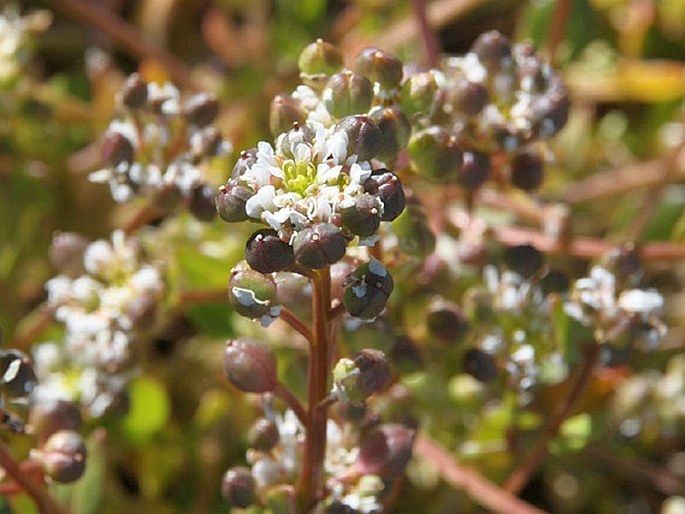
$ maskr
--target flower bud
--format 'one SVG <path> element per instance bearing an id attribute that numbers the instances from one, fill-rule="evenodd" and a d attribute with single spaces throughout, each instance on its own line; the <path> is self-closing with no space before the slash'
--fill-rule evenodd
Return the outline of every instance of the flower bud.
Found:
<path id="1" fill-rule="evenodd" d="M 541 157 L 536 151 L 529 149 L 525 149 L 516 154 L 513 158 L 511 164 L 511 183 L 515 186 L 525 191 L 533 191 L 541 186 L 544 176 L 544 165 Z"/>
<path id="2" fill-rule="evenodd" d="M 340 205 L 339 210 L 343 227 L 352 233 L 361 237 L 367 237 L 371 236 L 376 232 L 380 225 L 382 208 L 379 198 L 366 193 L 354 196 L 354 202 L 350 205 Z"/>
<path id="3" fill-rule="evenodd" d="M 283 271 L 291 267 L 295 263 L 295 259 L 292 247 L 287 243 L 281 240 L 275 230 L 271 229 L 262 229 L 255 232 L 249 239 L 246 244 L 245 256 L 247 261 L 251 268 L 262 273 L 270 273 L 278 271 Z"/>
<path id="4" fill-rule="evenodd" d="M 336 131 L 343 131 L 347 133 L 348 137 L 348 144 L 347 155 L 356 154 L 358 157 L 357 162 L 369 160 L 375 156 L 381 149 L 383 145 L 383 136 L 377 125 L 365 115 L 352 115 L 344 118 L 336 125 Z"/>
<path id="5" fill-rule="evenodd" d="M 396 107 L 376 107 L 368 115 L 378 126 L 383 136 L 383 145 L 377 156 L 378 159 L 387 163 L 394 160 L 399 152 L 407 145 L 411 132 L 411 125 L 403 112 Z"/>
<path id="6" fill-rule="evenodd" d="M 557 294 L 561 294 L 566 292 L 569 290 L 570 282 L 568 276 L 564 273 L 558 270 L 549 270 L 540 281 L 540 286 L 544 295 Z"/>
<path id="7" fill-rule="evenodd" d="M 267 452 L 271 450 L 279 442 L 280 436 L 277 425 L 271 420 L 264 418 L 259 418 L 250 428 L 247 435 L 248 445 L 257 450 Z"/>
<path id="8" fill-rule="evenodd" d="M 215 203 L 216 194 L 214 188 L 208 184 L 200 184 L 192 190 L 189 203 L 189 209 L 191 214 L 200 221 L 206 222 L 210 222 L 214 220 L 217 214 L 217 211 Z"/>
<path id="9" fill-rule="evenodd" d="M 394 288 L 394 283 L 391 275 L 381 262 L 372 258 L 369 262 L 360 266 L 350 275 L 346 284 L 343 300 L 346 309 L 353 316 L 368 320 L 372 319 L 379 315 L 385 307 L 389 296 Z"/>
<path id="10" fill-rule="evenodd" d="M 396 477 L 402 474 L 412 455 L 412 448 L 416 432 L 400 424 L 389 423 L 380 425 L 370 431 L 361 438 L 357 465 L 362 473 L 377 475 L 388 478 Z"/>
<path id="11" fill-rule="evenodd" d="M 134 150 L 133 145 L 129 139 L 120 132 L 112 131 L 107 131 L 104 136 L 101 147 L 101 155 L 105 164 L 109 166 L 116 166 L 124 162 L 131 164 L 134 159 Z"/>
<path id="12" fill-rule="evenodd" d="M 541 270 L 545 263 L 544 255 L 536 248 L 529 244 L 508 247 L 504 253 L 504 261 L 507 267 L 512 271 L 527 279 Z"/>
<path id="13" fill-rule="evenodd" d="M 476 82 L 464 81 L 459 84 L 455 95 L 454 104 L 458 111 L 468 116 L 474 116 L 481 112 L 488 103 L 489 100 L 487 88 L 482 84 Z"/>
<path id="14" fill-rule="evenodd" d="M 245 508 L 249 506 L 255 501 L 256 495 L 256 483 L 249 469 L 244 467 L 233 467 L 226 471 L 222 478 L 221 485 L 221 493 L 226 502 L 231 506 L 241 508 Z"/>
<path id="15" fill-rule="evenodd" d="M 296 262 L 310 269 L 319 269 L 339 261 L 345 254 L 347 245 L 347 241 L 340 229 L 336 226 L 330 223 L 320 223 L 303 229 L 299 231 L 293 243 L 293 248 Z"/>
<path id="16" fill-rule="evenodd" d="M 296 100 L 289 95 L 285 94 L 280 94 L 275 96 L 271 103 L 269 119 L 269 124 L 272 135 L 277 136 L 292 129 L 294 124 L 304 124 L 306 121 L 306 114 L 301 108 Z"/>
<path id="17" fill-rule="evenodd" d="M 404 112 L 408 115 L 419 114 L 429 111 L 435 99 L 435 96 L 439 88 L 435 69 L 430 71 L 416 74 L 409 77 L 403 84 L 400 95 L 400 103 Z"/>
<path id="18" fill-rule="evenodd" d="M 341 71 L 343 67 L 343 55 L 337 47 L 330 43 L 318 39 L 303 49 L 298 58 L 298 64 L 303 80 L 317 80 L 317 77 L 327 77 Z"/>
<path id="19" fill-rule="evenodd" d="M 85 464 L 87 453 L 86 447 L 81 435 L 74 431 L 70 430 L 62 430 L 51 435 L 44 446 L 41 451 L 41 458 L 44 470 L 47 476 L 56 482 L 63 483 L 70 483 L 79 479 L 85 470 Z"/>
<path id="20" fill-rule="evenodd" d="M 568 96 L 565 90 L 561 90 L 557 92 L 551 92 L 538 96 L 531 107 L 533 115 L 532 128 L 533 133 L 542 139 L 547 139 L 551 137 L 561 130 L 568 120 L 568 115 L 570 107 Z"/>
<path id="21" fill-rule="evenodd" d="M 388 356 L 394 367 L 401 372 L 410 372 L 417 371 L 422 365 L 422 356 L 419 348 L 408 336 L 400 335 L 394 338 L 392 345 L 389 351 Z"/>
<path id="22" fill-rule="evenodd" d="M 257 148 L 251 148 L 251 149 L 245 150 L 240 153 L 240 156 L 236 162 L 232 171 L 231 176 L 232 179 L 238 179 L 257 162 Z"/>
<path id="23" fill-rule="evenodd" d="M 413 170 L 419 175 L 429 179 L 443 182 L 456 178 L 457 174 L 463 163 L 463 154 L 454 137 L 446 130 L 439 126 L 431 126 L 412 135 L 408 145 L 409 155 Z"/>
<path id="24" fill-rule="evenodd" d="M 193 163 L 198 164 L 206 158 L 216 156 L 224 153 L 227 146 L 219 130 L 212 126 L 207 126 L 200 131 L 196 132 L 191 139 L 191 150 Z"/>
<path id="25" fill-rule="evenodd" d="M 471 348 L 464 353 L 463 362 L 464 371 L 480 382 L 490 382 L 496 378 L 498 373 L 497 366 L 494 356 L 479 349 Z"/>
<path id="26" fill-rule="evenodd" d="M 244 337 L 228 341 L 225 349 L 223 366 L 225 374 L 230 382 L 237 388 L 244 392 L 263 393 L 273 391 L 277 384 L 276 365 L 275 357 L 271 348 L 267 343 L 257 339 Z"/>
<path id="27" fill-rule="evenodd" d="M 253 319 L 258 319 L 264 316 L 270 316 L 274 314 L 273 310 L 277 305 L 277 294 L 275 282 L 272 276 L 263 274 L 250 268 L 244 260 L 235 266 L 231 273 L 231 277 L 229 281 L 229 300 L 231 305 L 238 314 Z"/>
<path id="28" fill-rule="evenodd" d="M 469 329 L 469 325 L 465 315 L 456 304 L 439 299 L 431 303 L 428 308 L 426 314 L 426 325 L 430 334 L 441 341 L 448 343 L 462 341 Z"/>
<path id="29" fill-rule="evenodd" d="M 364 182 L 363 186 L 365 192 L 375 196 L 378 196 L 383 204 L 383 213 L 379 220 L 383 221 L 393 221 L 401 214 L 405 207 L 406 201 L 404 193 L 399 177 L 392 172 L 384 168 L 373 171 L 371 176 Z"/>
<path id="30" fill-rule="evenodd" d="M 3 392 L 11 397 L 24 397 L 30 394 L 36 385 L 37 379 L 30 359 L 26 354 L 18 350 L 12 349 L 8 350 L 0 350 L 0 384 Z"/>
<path id="31" fill-rule="evenodd" d="M 263 492 L 263 496 L 264 502 L 268 508 L 267 511 L 271 514 L 297 514 L 302 511 L 298 510 L 295 489 L 292 485 L 286 484 L 277 484 L 266 488 Z"/>
<path id="32" fill-rule="evenodd" d="M 85 251 L 89 244 L 87 240 L 82 236 L 78 234 L 70 232 L 55 233 L 48 252 L 50 263 L 63 273 L 73 278 L 80 276 L 85 272 L 83 261 L 83 256 Z"/>
<path id="33" fill-rule="evenodd" d="M 140 76 L 139 74 L 135 73 L 127 77 L 119 93 L 119 99 L 124 106 L 133 109 L 137 109 L 143 106 L 147 100 L 148 96 L 148 92 L 147 85 Z"/>
<path id="34" fill-rule="evenodd" d="M 493 307 L 493 300 L 492 296 L 485 288 L 475 287 L 470 287 L 465 293 L 463 299 L 463 306 L 468 318 L 477 326 L 493 322 L 496 317 Z"/>
<path id="35" fill-rule="evenodd" d="M 30 406 L 29 419 L 30 432 L 34 435 L 42 442 L 55 433 L 63 430 L 78 431 L 82 424 L 82 419 L 80 411 L 77 405 L 73 402 L 64 400 L 52 399 L 45 399 L 37 402 Z"/>
<path id="36" fill-rule="evenodd" d="M 334 390 L 340 400 L 361 403 L 372 395 L 385 389 L 390 384 L 391 374 L 389 365 L 383 352 L 372 349 L 365 349 L 355 355 L 354 359 L 343 358 L 337 363 L 333 371 Z"/>
<path id="37" fill-rule="evenodd" d="M 473 44 L 471 48 L 471 52 L 475 53 L 482 65 L 489 71 L 495 71 L 508 65 L 511 61 L 511 45 L 507 37 L 496 31 L 489 31 L 479 36 Z"/>
<path id="38" fill-rule="evenodd" d="M 401 61 L 393 55 L 376 48 L 365 48 L 356 57 L 353 67 L 354 71 L 366 77 L 373 82 L 378 82 L 383 88 L 388 90 L 397 88 L 400 84 L 403 74 L 403 66 Z"/>
<path id="39" fill-rule="evenodd" d="M 349 115 L 366 113 L 370 108 L 374 95 L 372 83 L 367 78 L 349 71 L 344 71 L 331 77 L 327 85 L 323 95 L 324 100 L 327 110 L 336 118 L 340 119 Z"/>
<path id="40" fill-rule="evenodd" d="M 248 216 L 245 207 L 246 203 L 253 194 L 250 190 L 241 185 L 234 179 L 230 179 L 226 185 L 221 185 L 215 198 L 215 205 L 217 213 L 222 220 L 228 222 L 238 222 L 247 220 Z"/>
<path id="41" fill-rule="evenodd" d="M 475 151 L 468 151 L 463 153 L 463 163 L 457 174 L 457 181 L 459 185 L 468 190 L 474 191 L 480 187 L 488 180 L 490 173 L 490 160 L 487 154 Z"/>
<path id="42" fill-rule="evenodd" d="M 182 111 L 187 122 L 198 127 L 204 127 L 214 122 L 219 113 L 219 103 L 216 97 L 208 93 L 198 93 L 188 99 L 183 106 Z"/>
<path id="43" fill-rule="evenodd" d="M 418 200 L 411 199 L 407 201 L 406 207 L 402 213 L 392 224 L 393 231 L 398 239 L 398 246 L 404 252 L 410 255 L 420 257 L 425 257 L 434 251 L 436 242 L 435 236 L 429 227 L 427 219 L 422 207 Z"/>

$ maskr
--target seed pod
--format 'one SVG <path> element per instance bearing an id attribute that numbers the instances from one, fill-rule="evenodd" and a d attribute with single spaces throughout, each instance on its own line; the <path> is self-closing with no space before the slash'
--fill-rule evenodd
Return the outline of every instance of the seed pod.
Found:
<path id="1" fill-rule="evenodd" d="M 60 483 L 70 483 L 79 479 L 85 470 L 85 464 L 87 453 L 86 447 L 81 435 L 74 431 L 70 430 L 63 430 L 57 432 L 50 436 L 45 445 L 41 451 L 41 459 L 45 473 L 53 480 Z"/>
<path id="2" fill-rule="evenodd" d="M 48 252 L 50 263 L 63 273 L 73 278 L 75 278 L 85 273 L 83 261 L 83 255 L 89 243 L 84 237 L 78 234 L 70 232 L 55 233 Z"/>
<path id="3" fill-rule="evenodd" d="M 32 392 L 38 382 L 30 359 L 25 353 L 14 349 L 8 350 L 0 350 L 0 385 L 4 393 L 11 397 L 26 397 Z"/>
<path id="4" fill-rule="evenodd" d="M 475 116 L 480 113 L 489 101 L 488 91 L 484 85 L 476 82 L 464 81 L 459 84 L 454 100 L 454 104 L 458 111 L 468 116 Z"/>
<path id="5" fill-rule="evenodd" d="M 432 180 L 444 182 L 455 179 L 463 163 L 463 154 L 454 137 L 446 130 L 439 126 L 431 126 L 412 135 L 408 147 L 412 169 L 419 175 Z"/>
<path id="6" fill-rule="evenodd" d="M 295 263 L 295 259 L 292 247 L 287 243 L 281 240 L 275 230 L 271 229 L 262 229 L 255 232 L 248 240 L 246 246 L 245 256 L 248 263 L 253 269 L 262 273 L 270 273 L 278 271 L 283 271 L 291 267 Z"/>
<path id="7" fill-rule="evenodd" d="M 214 122 L 219 113 L 219 103 L 216 97 L 208 93 L 198 93 L 189 98 L 183 105 L 182 112 L 187 122 L 198 127 L 204 127 Z"/>
<path id="8" fill-rule="evenodd" d="M 435 236 L 429 227 L 427 219 L 422 207 L 418 200 L 412 199 L 408 199 L 406 207 L 402 213 L 392 224 L 392 229 L 398 239 L 398 246 L 404 252 L 410 255 L 420 257 L 425 257 L 429 255 L 434 251 L 436 242 Z"/>
<path id="9" fill-rule="evenodd" d="M 463 153 L 463 163 L 457 174 L 457 181 L 459 185 L 470 191 L 475 191 L 480 187 L 488 180 L 490 173 L 490 160 L 488 154 L 475 151 L 468 151 Z"/>
<path id="10" fill-rule="evenodd" d="M 376 107 L 368 115 L 378 126 L 383 136 L 383 145 L 376 157 L 380 160 L 388 163 L 394 160 L 399 152 L 407 145 L 411 132 L 411 125 L 405 114 L 401 110 L 396 107 Z"/>
<path id="11" fill-rule="evenodd" d="M 402 87 L 400 95 L 400 103 L 404 112 L 408 115 L 421 114 L 428 111 L 432 106 L 439 88 L 437 80 L 436 70 L 429 70 L 431 71 L 415 74 L 407 78 Z"/>
<path id="12" fill-rule="evenodd" d="M 497 31 L 489 31 L 479 36 L 473 44 L 471 48 L 471 52 L 475 53 L 482 65 L 489 71 L 495 71 L 508 65 L 511 61 L 512 56 L 511 51 L 511 45 L 508 38 Z"/>
<path id="13" fill-rule="evenodd" d="M 360 266 L 350 275 L 346 285 L 343 300 L 346 309 L 353 316 L 368 320 L 372 319 L 379 315 L 385 307 L 389 296 L 394 288 L 394 283 L 391 275 L 381 262 L 372 258 L 369 262 Z"/>
<path id="14" fill-rule="evenodd" d="M 528 279 L 542 269 L 545 262 L 544 255 L 536 248 L 529 244 L 508 247 L 504 253 L 504 261 L 507 267 L 512 271 L 522 276 L 523 278 Z"/>
<path id="15" fill-rule="evenodd" d="M 366 77 L 373 82 L 378 82 L 385 89 L 394 89 L 399 86 L 403 75 L 403 68 L 402 63 L 397 57 L 376 48 L 365 48 L 356 57 L 353 67 L 354 71 Z"/>
<path id="16" fill-rule="evenodd" d="M 233 268 L 229 282 L 229 300 L 231 305 L 238 314 L 253 319 L 258 319 L 263 316 L 272 314 L 272 310 L 277 304 L 277 294 L 275 281 L 271 275 L 265 275 L 250 268 L 244 260 Z"/>
<path id="17" fill-rule="evenodd" d="M 339 119 L 349 115 L 360 114 L 366 113 L 370 109 L 374 94 L 371 82 L 367 78 L 349 71 L 344 71 L 331 77 L 323 94 L 324 102 L 328 111 L 335 117 Z"/>
<path id="18" fill-rule="evenodd" d="M 358 162 L 368 160 L 374 157 L 381 149 L 383 145 L 383 135 L 375 122 L 370 119 L 365 115 L 352 115 L 344 118 L 337 124 L 335 130 L 347 132 L 348 138 L 348 144 L 347 155 L 357 154 L 358 158 Z"/>
<path id="19" fill-rule="evenodd" d="M 247 435 L 248 444 L 253 448 L 260 451 L 268 452 L 278 444 L 280 437 L 279 431 L 277 425 L 271 420 L 264 418 L 259 418 L 250 428 Z"/>
<path id="20" fill-rule="evenodd" d="M 221 185 L 215 198 L 215 203 L 216 211 L 222 220 L 228 222 L 239 222 L 247 220 L 248 216 L 245 208 L 246 202 L 252 197 L 253 192 L 241 185 L 234 179 L 230 179 L 226 185 Z"/>
<path id="21" fill-rule="evenodd" d="M 402 474 L 412 455 L 412 448 L 416 432 L 401 424 L 389 423 L 380 425 L 368 432 L 361 438 L 357 465 L 362 473 L 373 474 L 389 478 L 397 477 Z"/>
<path id="22" fill-rule="evenodd" d="M 256 495 L 256 483 L 249 469 L 244 467 L 233 467 L 226 471 L 222 478 L 221 487 L 222 496 L 229 505 L 240 508 L 245 508 L 251 505 L 255 501 Z"/>
<path id="23" fill-rule="evenodd" d="M 134 150 L 133 145 L 129 139 L 120 132 L 112 131 L 107 131 L 104 136 L 101 147 L 101 155 L 105 164 L 109 166 L 116 166 L 124 162 L 129 164 L 133 162 L 134 158 Z"/>
<path id="24" fill-rule="evenodd" d="M 119 93 L 119 99 L 122 105 L 131 109 L 137 109 L 141 107 L 146 103 L 148 95 L 147 83 L 136 73 L 134 73 L 127 77 Z"/>
<path id="25" fill-rule="evenodd" d="M 39 441 L 45 441 L 48 437 L 57 432 L 64 430 L 76 431 L 79 430 L 82 424 L 82 419 L 80 411 L 78 407 L 74 402 L 64 400 L 50 399 L 45 400 L 41 400 L 31 405 L 29 413 L 29 420 L 30 432 L 37 437 Z"/>
<path id="26" fill-rule="evenodd" d="M 252 148 L 247 150 L 242 151 L 239 158 L 236 162 L 233 169 L 231 174 L 231 178 L 238 179 L 257 162 L 257 148 Z"/>
<path id="27" fill-rule="evenodd" d="M 464 371 L 480 382 L 490 382 L 496 378 L 498 373 L 497 366 L 494 356 L 479 349 L 471 348 L 464 353 L 463 362 Z"/>
<path id="28" fill-rule="evenodd" d="M 544 176 L 544 168 L 541 156 L 533 150 L 529 149 L 526 149 L 516 154 L 512 160 L 511 165 L 511 183 L 515 186 L 525 191 L 533 191 L 541 186 Z"/>
<path id="29" fill-rule="evenodd" d="M 331 223 L 321 223 L 302 229 L 297 235 L 293 243 L 293 248 L 296 262 L 310 269 L 319 269 L 339 261 L 345 254 L 347 245 L 347 241 L 339 228 Z"/>
<path id="30" fill-rule="evenodd" d="M 361 237 L 368 237 L 373 235 L 379 229 L 382 213 L 382 205 L 378 198 L 366 193 L 354 196 L 354 202 L 350 205 L 342 205 L 339 209 L 342 225 L 344 228 L 352 233 Z"/>
<path id="31" fill-rule="evenodd" d="M 312 79 L 318 76 L 329 76 L 341 71 L 343 66 L 343 55 L 337 47 L 330 43 L 318 39 L 303 49 L 298 58 L 298 66 L 304 78 Z"/>
<path id="32" fill-rule="evenodd" d="M 383 221 L 392 221 L 398 217 L 405 208 L 406 202 L 404 192 L 399 177 L 392 172 L 384 168 L 373 171 L 371 176 L 365 181 L 363 185 L 365 192 L 379 197 L 383 205 L 383 213 L 379 220 Z"/>
<path id="33" fill-rule="evenodd" d="M 277 384 L 276 365 L 275 357 L 271 348 L 267 343 L 257 339 L 244 337 L 228 341 L 225 349 L 223 366 L 225 374 L 230 382 L 237 388 L 244 392 L 263 393 L 273 391 Z"/>
<path id="34" fill-rule="evenodd" d="M 466 317 L 457 304 L 438 299 L 430 304 L 426 313 L 426 325 L 430 334 L 440 340 L 446 343 L 459 342 L 464 338 L 469 329 L 469 325 Z"/>
<path id="35" fill-rule="evenodd" d="M 192 190 L 189 205 L 190 213 L 197 219 L 204 222 L 210 222 L 214 220 L 217 214 L 217 211 L 215 203 L 216 194 L 214 188 L 208 184 L 200 184 Z"/>
<path id="36" fill-rule="evenodd" d="M 339 360 L 333 371 L 334 388 L 340 400 L 361 403 L 372 395 L 385 389 L 390 384 L 391 374 L 389 365 L 383 352 L 371 349 L 365 349 L 355 355 L 354 359 L 343 358 Z"/>
<path id="37" fill-rule="evenodd" d="M 304 124 L 306 121 L 306 114 L 301 108 L 296 100 L 292 96 L 285 94 L 280 94 L 275 96 L 271 103 L 270 109 L 269 124 L 272 135 L 277 136 L 292 129 L 294 124 Z"/>

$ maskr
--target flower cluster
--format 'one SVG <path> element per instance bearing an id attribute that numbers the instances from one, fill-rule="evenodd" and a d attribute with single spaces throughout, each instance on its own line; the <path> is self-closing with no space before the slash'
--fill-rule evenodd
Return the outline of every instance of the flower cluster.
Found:
<path id="1" fill-rule="evenodd" d="M 210 188 L 204 184 L 202 166 L 212 157 L 229 153 L 233 147 L 212 124 L 219 113 L 219 103 L 215 97 L 206 93 L 198 93 L 182 101 L 179 90 L 169 83 L 146 82 L 136 73 L 127 79 L 119 92 L 117 102 L 121 112 L 120 117 L 112 121 L 102 140 L 102 158 L 106 167 L 91 174 L 91 182 L 108 182 L 114 201 L 124 202 L 138 195 L 151 197 L 162 207 L 168 209 L 184 198 L 188 202 L 192 212 L 202 219 L 212 218 Z"/>
<path id="2" fill-rule="evenodd" d="M 160 266 L 142 263 L 139 249 L 135 241 L 118 231 L 112 235 L 111 241 L 99 240 L 86 246 L 82 259 L 83 274 L 72 268 L 72 275 L 62 274 L 47 281 L 48 307 L 53 310 L 55 319 L 65 325 L 64 344 L 44 343 L 34 349 L 36 372 L 42 381 L 33 394 L 39 397 L 78 399 L 89 408 L 93 416 L 101 416 L 115 401 L 127 382 L 127 372 L 131 365 L 131 343 L 154 326 L 165 289 Z M 70 236 L 60 235 L 54 245 L 66 245 L 58 239 Z"/>

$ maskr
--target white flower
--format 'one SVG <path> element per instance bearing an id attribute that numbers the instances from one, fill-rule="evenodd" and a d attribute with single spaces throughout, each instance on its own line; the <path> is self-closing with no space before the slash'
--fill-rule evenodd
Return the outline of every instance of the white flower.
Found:
<path id="1" fill-rule="evenodd" d="M 621 293 L 618 299 L 618 306 L 622 309 L 627 312 L 638 314 L 649 315 L 658 313 L 663 309 L 664 301 L 663 296 L 655 290 L 649 290 L 631 289 Z"/>

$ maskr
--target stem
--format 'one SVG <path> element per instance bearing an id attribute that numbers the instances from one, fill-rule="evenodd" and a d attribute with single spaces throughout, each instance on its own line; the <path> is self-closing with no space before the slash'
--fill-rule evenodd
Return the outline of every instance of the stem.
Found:
<path id="1" fill-rule="evenodd" d="M 39 510 L 40 514 L 66 514 L 66 512 L 54 499 L 43 485 L 35 482 L 30 479 L 9 452 L 5 444 L 0 441 L 0 465 L 13 480 L 20 485 L 27 494 L 33 498 Z"/>
<path id="2" fill-rule="evenodd" d="M 305 338 L 310 344 L 314 344 L 314 335 L 312 332 L 300 318 L 291 311 L 285 307 L 281 306 L 280 318 L 289 325 L 295 330 L 305 337 Z"/>
<path id="3" fill-rule="evenodd" d="M 129 221 L 124 226 L 123 230 L 126 235 L 130 235 L 153 220 L 159 215 L 159 211 L 150 204 L 148 204 L 139 209 Z"/>
<path id="4" fill-rule="evenodd" d="M 500 514 L 542 514 L 542 511 L 530 505 L 486 479 L 476 471 L 467 467 L 458 464 L 447 450 L 425 435 L 418 435 L 414 445 L 414 453 L 422 457 L 436 467 L 442 479 L 454 488 L 463 490 L 481 506 L 493 512 Z"/>
<path id="5" fill-rule="evenodd" d="M 571 9 L 572 0 L 557 0 L 554 10 L 551 24 L 548 33 L 548 56 L 549 60 L 552 64 L 556 64 L 557 51 L 560 44 L 564 37 L 568 26 Z"/>
<path id="6" fill-rule="evenodd" d="M 294 394 L 283 384 L 279 382 L 273 392 L 277 396 L 282 400 L 294 411 L 301 423 L 306 424 L 307 420 L 307 412 Z"/>
<path id="7" fill-rule="evenodd" d="M 512 472 L 504 483 L 503 488 L 513 494 L 518 494 L 525 486 L 541 464 L 548 451 L 549 442 L 556 436 L 562 424 L 568 417 L 583 394 L 591 378 L 600 353 L 600 344 L 595 342 L 588 349 L 583 362 L 577 373 L 577 377 L 570 390 L 564 402 L 560 404 L 558 409 L 544 431 L 537 439 L 537 443 L 533 450 Z"/>
<path id="8" fill-rule="evenodd" d="M 308 395 L 305 445 L 302 470 L 297 489 L 301 512 L 309 512 L 319 498 L 322 485 L 323 466 L 326 446 L 327 404 L 320 404 L 328 397 L 328 387 L 329 361 L 328 357 L 329 335 L 329 312 L 331 300 L 330 291 L 330 268 L 323 268 L 312 277 L 313 340 L 310 346 L 310 356 L 308 366 Z"/>
<path id="9" fill-rule="evenodd" d="M 425 0 L 412 0 L 412 5 L 417 23 L 418 21 L 419 32 L 423 46 L 426 65 L 431 68 L 437 67 L 439 55 L 439 43 L 436 35 L 429 23 L 427 17 Z"/>
<path id="10" fill-rule="evenodd" d="M 53 318 L 54 310 L 45 303 L 42 303 L 39 308 L 34 311 L 36 317 L 31 319 L 29 324 L 26 330 L 22 330 L 20 334 L 12 341 L 7 344 L 6 347 L 13 348 L 26 351 L 29 347 L 53 322 Z"/>
<path id="11" fill-rule="evenodd" d="M 209 288 L 207 289 L 190 289 L 179 292 L 179 302 L 183 305 L 187 304 L 208 303 L 222 303 L 228 301 L 228 294 L 227 289 L 223 288 L 219 289 L 213 289 Z"/>

